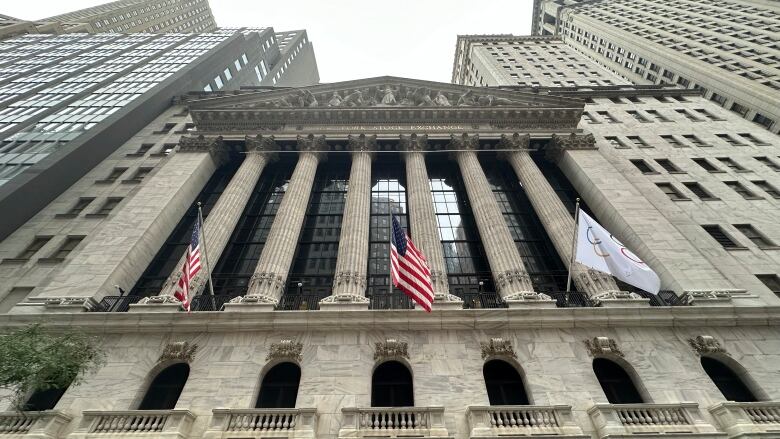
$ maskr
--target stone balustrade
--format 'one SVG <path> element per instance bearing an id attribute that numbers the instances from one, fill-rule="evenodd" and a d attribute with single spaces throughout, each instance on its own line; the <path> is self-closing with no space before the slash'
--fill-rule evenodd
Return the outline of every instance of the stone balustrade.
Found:
<path id="1" fill-rule="evenodd" d="M 467 410 L 467 418 L 470 432 L 468 437 L 529 436 L 534 435 L 573 438 L 588 438 L 574 421 L 571 410 L 571 406 L 564 405 L 546 406 L 514 405 L 506 405 L 502 406 L 470 406 Z"/>
<path id="2" fill-rule="evenodd" d="M 444 423 L 444 407 L 375 407 L 373 408 L 342 408 L 342 414 L 343 418 L 341 427 L 339 431 L 339 438 L 371 437 L 371 436 L 394 437 L 412 436 L 421 437 L 447 437 L 448 433 Z"/>
<path id="3" fill-rule="evenodd" d="M 74 432 L 68 435 L 68 439 L 84 439 L 109 437 L 114 438 L 156 438 L 163 439 L 188 437 L 195 417 L 189 410 L 179 409 L 172 410 L 135 410 L 113 411 L 85 410 L 80 424 Z"/>
<path id="4" fill-rule="evenodd" d="M 68 415 L 56 410 L 45 410 L 47 411 L 25 412 L 8 412 L 0 413 L 0 436 L 32 437 L 44 439 L 53 439 L 58 438 L 63 427 L 70 422 L 72 418 Z"/>
<path id="5" fill-rule="evenodd" d="M 710 407 L 709 411 L 715 419 L 718 425 L 731 437 L 750 437 L 751 433 L 767 437 L 774 434 L 780 437 L 780 402 L 734 402 L 730 401 L 720 403 Z"/>
<path id="6" fill-rule="evenodd" d="M 203 437 L 205 439 L 227 439 L 254 438 L 258 437 L 269 438 L 314 439 L 317 426 L 317 414 L 315 408 L 285 409 L 225 409 L 219 408 L 214 410 L 211 422 Z"/>
<path id="7" fill-rule="evenodd" d="M 696 434 L 698 438 L 724 438 L 725 434 L 721 433 L 713 426 L 703 419 L 697 403 L 688 402 L 669 404 L 597 404 L 590 408 L 588 412 L 599 438 L 605 438 L 611 436 L 639 434 Z"/>

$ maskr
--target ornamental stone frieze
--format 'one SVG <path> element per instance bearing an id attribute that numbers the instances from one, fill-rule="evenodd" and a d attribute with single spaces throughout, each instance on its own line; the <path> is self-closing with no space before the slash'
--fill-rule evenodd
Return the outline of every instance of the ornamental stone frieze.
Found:
<path id="1" fill-rule="evenodd" d="M 510 341 L 500 338 L 492 338 L 487 342 L 480 342 L 482 359 L 497 357 L 508 357 L 516 359 L 516 354 Z"/>
<path id="2" fill-rule="evenodd" d="M 559 162 L 566 151 L 576 151 L 597 150 L 598 148 L 595 143 L 595 137 L 591 134 L 579 134 L 571 133 L 569 136 L 562 136 L 553 134 L 550 142 L 546 149 L 546 158 L 555 163 Z"/>
<path id="3" fill-rule="evenodd" d="M 701 335 L 687 340 L 693 349 L 699 356 L 718 353 L 727 354 L 726 350 L 722 347 L 719 341 L 713 337 L 708 335 Z"/>
<path id="4" fill-rule="evenodd" d="M 404 341 L 399 341 L 395 339 L 386 339 L 385 341 L 376 343 L 375 347 L 374 360 L 377 361 L 381 361 L 389 359 L 400 358 L 409 359 L 408 350 L 408 343 Z"/>
<path id="5" fill-rule="evenodd" d="M 207 137 L 201 134 L 196 137 L 181 136 L 178 145 L 178 152 L 185 153 L 207 152 L 213 155 L 219 154 L 225 151 L 225 148 L 222 136 L 211 136 Z"/>
<path id="6" fill-rule="evenodd" d="M 158 360 L 158 363 L 166 361 L 181 361 L 189 363 L 193 360 L 196 351 L 198 347 L 197 344 L 192 343 L 186 342 L 178 342 L 168 343 L 164 348 Z"/>
<path id="7" fill-rule="evenodd" d="M 283 339 L 278 343 L 271 343 L 268 354 L 267 353 L 266 361 L 275 360 L 292 360 L 298 362 L 302 362 L 302 350 L 303 346 L 301 342 L 296 342 L 290 339 Z"/>
<path id="8" fill-rule="evenodd" d="M 608 337 L 594 337 L 593 339 L 585 340 L 584 341 L 590 355 L 593 357 L 604 355 L 614 355 L 622 358 L 624 355 L 617 345 L 616 341 Z"/>
<path id="9" fill-rule="evenodd" d="M 259 134 L 253 137 L 249 136 L 245 136 L 245 146 L 246 152 L 262 153 L 267 155 L 268 159 L 273 160 L 277 159 L 277 153 L 275 153 L 281 149 L 276 142 L 274 136 L 264 136 Z"/>

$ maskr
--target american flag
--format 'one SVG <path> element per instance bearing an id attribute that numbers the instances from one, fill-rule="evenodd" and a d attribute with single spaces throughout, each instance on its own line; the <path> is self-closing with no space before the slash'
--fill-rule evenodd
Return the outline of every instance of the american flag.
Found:
<path id="1" fill-rule="evenodd" d="M 201 268 L 200 242 L 201 238 L 201 233 L 200 214 L 194 225 L 190 244 L 187 248 L 185 261 L 182 268 L 182 273 L 179 279 L 177 288 L 174 295 L 182 304 L 183 308 L 190 312 L 190 291 L 192 279 L 197 275 Z"/>
<path id="2" fill-rule="evenodd" d="M 392 228 L 390 250 L 391 277 L 393 284 L 428 312 L 430 312 L 434 298 L 430 272 L 425 256 L 417 249 L 401 227 L 395 216 L 391 214 Z"/>

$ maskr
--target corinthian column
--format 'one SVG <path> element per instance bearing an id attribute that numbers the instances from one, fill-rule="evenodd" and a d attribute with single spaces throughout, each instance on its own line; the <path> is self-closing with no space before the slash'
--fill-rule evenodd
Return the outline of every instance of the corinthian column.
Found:
<path id="1" fill-rule="evenodd" d="M 575 230 L 574 220 L 539 168 L 529 154 L 529 147 L 530 135 L 521 136 L 516 133 L 511 137 L 502 134 L 498 148 L 514 150 L 503 155 L 509 161 L 518 177 L 533 207 L 552 242 L 558 254 L 566 266 L 570 266 L 572 255 L 572 242 Z M 579 264 L 575 263 L 571 270 L 573 281 L 579 290 L 585 292 L 593 298 L 605 293 L 620 291 L 612 277 Z"/>
<path id="2" fill-rule="evenodd" d="M 476 151 L 479 147 L 479 139 L 477 135 L 471 136 L 464 134 L 460 137 L 452 135 L 451 147 L 460 169 L 466 190 L 498 291 L 504 300 L 536 300 L 540 296 L 535 293 L 528 273 L 486 177 L 477 157 Z M 550 299 L 545 295 L 542 299 Z"/>
<path id="3" fill-rule="evenodd" d="M 446 268 L 431 192 L 429 179 L 425 163 L 424 151 L 427 150 L 427 136 L 413 134 L 409 136 L 401 136 L 400 141 L 406 165 L 406 192 L 410 227 L 414 244 L 425 256 L 429 266 L 434 294 L 434 301 L 439 302 L 453 302 L 453 307 L 462 308 L 462 299 L 449 294 Z"/>
<path id="4" fill-rule="evenodd" d="M 208 258 L 209 268 L 212 269 L 222 254 L 259 179 L 266 164 L 275 157 L 275 152 L 278 148 L 273 137 L 263 137 L 259 135 L 255 138 L 246 137 L 245 141 L 247 154 L 244 160 L 209 213 L 208 217 L 204 219 L 203 232 L 205 239 L 205 253 Z M 181 271 L 186 255 L 184 254 L 165 283 L 159 296 L 172 297 L 181 276 Z M 191 281 L 191 293 L 193 297 L 201 293 L 208 280 L 205 268 L 199 272 Z M 168 301 L 168 299 L 159 299 L 156 301 Z"/>
<path id="5" fill-rule="evenodd" d="M 377 150 L 376 135 L 368 137 L 362 134 L 358 137 L 348 136 L 348 145 L 352 152 L 352 161 L 342 222 L 334 280 L 334 287 L 332 295 L 325 298 L 320 302 L 321 309 L 333 307 L 367 309 L 369 301 L 365 296 L 369 250 L 369 231 L 371 200 L 371 181 L 372 151 Z"/>
<path id="6" fill-rule="evenodd" d="M 254 304 L 266 307 L 275 306 L 279 301 L 294 256 L 319 162 L 326 149 L 325 137 L 310 136 L 304 137 L 298 136 L 299 159 L 274 219 L 259 261 L 250 280 L 247 296 L 234 298 L 229 304 L 231 308 L 242 305 Z"/>

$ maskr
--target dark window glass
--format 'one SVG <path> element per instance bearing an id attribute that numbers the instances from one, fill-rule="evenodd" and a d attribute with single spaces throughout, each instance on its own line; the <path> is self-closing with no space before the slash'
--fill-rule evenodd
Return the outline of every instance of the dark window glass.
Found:
<path id="1" fill-rule="evenodd" d="M 17 256 L 18 259 L 29 259 L 47 243 L 51 238 L 51 236 L 36 236 L 32 242 L 28 245 L 26 249 Z"/>
<path id="2" fill-rule="evenodd" d="M 733 226 L 749 239 L 759 248 L 775 247 L 774 243 L 764 236 L 750 224 L 737 224 Z"/>
<path id="3" fill-rule="evenodd" d="M 738 248 L 743 247 L 740 245 L 727 235 L 725 231 L 721 227 L 717 225 L 703 225 L 704 230 L 708 232 L 713 238 L 725 248 Z"/>
<path id="4" fill-rule="evenodd" d="M 656 159 L 655 161 L 663 168 L 668 172 L 673 173 L 677 173 L 681 172 L 679 168 L 675 165 L 668 159 Z"/>
<path id="5" fill-rule="evenodd" d="M 764 285 L 775 293 L 780 298 L 780 278 L 775 274 L 760 274 L 756 276 Z"/>
<path id="6" fill-rule="evenodd" d="M 724 185 L 725 184 L 746 199 L 753 199 L 757 198 L 756 195 L 741 183 L 736 181 L 724 181 Z"/>
<path id="7" fill-rule="evenodd" d="M 112 197 L 107 199 L 105 203 L 101 206 L 100 210 L 96 213 L 105 215 L 111 212 L 122 200 L 122 198 L 116 198 Z"/>
<path id="8" fill-rule="evenodd" d="M 754 184 L 763 190 L 769 195 L 774 198 L 780 199 L 780 192 L 777 188 L 765 181 L 752 181 L 753 185 Z"/>
<path id="9" fill-rule="evenodd" d="M 499 360 L 491 360 L 486 363 L 483 368 L 483 374 L 487 390 L 490 405 L 528 405 L 529 401 L 521 377 L 515 368 L 507 362 Z"/>
<path id="10" fill-rule="evenodd" d="M 296 364 L 285 362 L 275 366 L 268 371 L 263 378 L 255 408 L 295 408 L 301 373 L 300 369 Z"/>
<path id="11" fill-rule="evenodd" d="M 712 164 L 706 159 L 704 158 L 693 158 L 692 160 L 696 163 L 701 167 L 709 172 L 717 172 L 718 170 L 719 169 Z"/>
<path id="12" fill-rule="evenodd" d="M 688 200 L 688 198 L 686 197 L 670 183 L 656 183 L 656 186 L 660 189 L 672 200 Z"/>
<path id="13" fill-rule="evenodd" d="M 757 399 L 737 375 L 727 366 L 721 362 L 712 358 L 702 356 L 701 361 L 702 366 L 707 374 L 715 384 L 726 399 L 730 401 L 743 402 L 756 402 Z"/>
<path id="14" fill-rule="evenodd" d="M 56 388 L 34 392 L 24 405 L 24 410 L 29 411 L 33 411 L 52 410 L 64 394 L 67 388 L 62 389 Z"/>
<path id="15" fill-rule="evenodd" d="M 643 173 L 656 173 L 656 171 L 642 159 L 633 159 L 635 160 L 630 160 L 633 165 Z"/>
<path id="16" fill-rule="evenodd" d="M 58 259 L 63 259 L 69 255 L 84 238 L 84 236 L 68 236 L 55 253 L 50 257 Z"/>
<path id="17" fill-rule="evenodd" d="M 95 198 L 91 197 L 87 198 L 80 198 L 76 203 L 67 213 L 71 215 L 77 215 L 83 211 Z"/>
<path id="18" fill-rule="evenodd" d="M 639 392 L 628 374 L 621 366 L 614 362 L 603 358 L 596 358 L 593 362 L 593 369 L 600 384 L 608 400 L 612 404 L 631 404 L 644 402 L 641 397 Z"/>
<path id="19" fill-rule="evenodd" d="M 138 409 L 141 410 L 169 410 L 174 409 L 188 377 L 190 369 L 188 365 L 184 363 L 178 363 L 167 368 L 160 372 L 154 379 L 148 389 Z"/>
<path id="20" fill-rule="evenodd" d="M 413 388 L 412 375 L 406 366 L 396 361 L 388 361 L 380 365 L 375 369 L 372 377 L 371 402 L 372 407 L 410 407 L 414 406 Z"/>
<path id="21" fill-rule="evenodd" d="M 683 185 L 687 188 L 699 198 L 702 199 L 711 199 L 714 197 L 704 189 L 699 183 L 695 182 L 684 182 Z"/>
<path id="22" fill-rule="evenodd" d="M 780 171 L 780 165 L 779 165 L 770 159 L 770 158 L 764 156 L 762 157 L 754 157 L 755 159 L 764 164 L 775 171 Z"/>
<path id="23" fill-rule="evenodd" d="M 726 157 L 719 157 L 717 159 L 729 168 L 735 171 L 745 171 L 746 169 L 734 160 L 730 158 Z"/>

